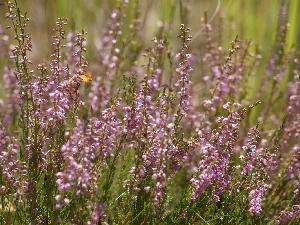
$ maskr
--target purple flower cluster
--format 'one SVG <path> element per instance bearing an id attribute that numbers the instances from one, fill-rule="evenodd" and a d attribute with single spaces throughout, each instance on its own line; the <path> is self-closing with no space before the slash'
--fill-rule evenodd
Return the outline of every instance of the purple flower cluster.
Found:
<path id="1" fill-rule="evenodd" d="M 211 131 L 201 138 L 198 144 L 201 158 L 198 162 L 198 167 L 193 178 L 191 180 L 193 187 L 192 197 L 194 201 L 198 201 L 202 194 L 209 190 L 212 192 L 213 197 L 212 201 L 217 203 L 220 199 L 220 196 L 226 189 L 232 178 L 229 172 L 229 168 L 230 158 L 234 149 L 234 144 L 236 141 L 238 136 L 238 132 L 242 118 L 242 117 L 234 108 L 238 109 L 240 104 L 233 104 L 229 102 L 222 107 L 230 113 L 227 117 L 218 117 L 215 122 L 218 126 L 218 128 Z"/>
<path id="2" fill-rule="evenodd" d="M 249 204 L 249 212 L 250 212 L 258 216 L 259 215 L 260 215 L 262 210 L 261 205 L 264 194 L 269 187 L 267 184 L 262 183 L 258 182 L 256 188 L 250 191 L 249 196 L 250 201 Z"/>
<path id="3" fill-rule="evenodd" d="M 103 74 L 103 76 L 96 76 L 96 82 L 91 83 L 91 89 L 88 95 L 89 97 L 89 103 L 94 111 L 99 112 L 104 109 L 111 98 L 117 93 L 114 87 L 114 80 L 119 73 L 121 69 L 120 56 L 121 58 L 122 50 L 117 43 L 121 40 L 118 40 L 122 35 L 123 19 L 126 18 L 126 14 L 122 12 L 128 7 L 128 1 L 121 1 L 119 8 L 114 9 L 110 16 L 110 21 L 106 29 L 103 37 L 101 43 L 102 48 L 99 50 L 102 61 L 97 63 L 101 63 L 101 68 L 97 68 L 96 74 Z"/>

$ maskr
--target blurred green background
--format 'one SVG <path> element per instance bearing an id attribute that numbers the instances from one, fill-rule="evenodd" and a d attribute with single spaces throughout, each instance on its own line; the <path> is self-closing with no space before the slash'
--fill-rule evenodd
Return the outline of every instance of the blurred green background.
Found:
<path id="1" fill-rule="evenodd" d="M 208 18 L 211 18 L 215 12 L 216 15 L 212 21 L 212 27 L 216 26 L 222 17 L 223 25 L 222 31 L 228 40 L 233 40 L 237 34 L 242 41 L 252 39 L 254 43 L 261 46 L 265 49 L 271 49 L 275 38 L 277 26 L 279 8 L 282 3 L 286 5 L 287 22 L 291 24 L 288 34 L 287 40 L 290 47 L 295 46 L 299 49 L 300 30 L 299 32 L 300 10 L 300 0 L 193 0 L 130 0 L 128 14 L 129 19 L 133 12 L 130 8 L 134 8 L 137 2 L 140 6 L 140 10 L 143 27 L 143 42 L 146 43 L 155 35 L 158 28 L 157 22 L 160 21 L 167 23 L 171 21 L 172 24 L 170 34 L 174 34 L 174 40 L 179 31 L 179 23 L 186 23 L 192 29 L 191 34 L 196 34 L 201 28 L 201 19 L 206 11 Z M 88 50 L 97 49 L 101 49 L 101 39 L 105 25 L 113 8 L 119 4 L 117 0 L 39 0 L 28 0 L 24 1 L 18 1 L 20 7 L 23 12 L 27 12 L 30 19 L 28 26 L 28 32 L 32 34 L 32 38 L 34 49 L 33 61 L 43 58 L 51 53 L 51 37 L 58 17 L 65 17 L 69 19 L 69 25 L 70 29 L 80 30 L 82 29 L 88 32 Z M 3 19 L 7 7 L 0 7 L 1 18 L 1 24 L 9 22 Z M 201 34 L 193 41 L 200 43 L 205 42 L 204 38 Z"/>

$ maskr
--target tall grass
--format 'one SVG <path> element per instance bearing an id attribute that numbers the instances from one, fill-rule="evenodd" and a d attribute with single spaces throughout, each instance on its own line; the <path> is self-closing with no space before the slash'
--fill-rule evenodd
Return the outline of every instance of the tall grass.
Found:
<path id="1" fill-rule="evenodd" d="M 0 224 L 298 224 L 300 220 L 300 141 L 299 53 L 287 41 L 288 30 L 286 4 L 278 6 L 278 20 L 272 50 L 267 54 L 249 40 L 242 40 L 243 35 L 231 34 L 228 41 L 228 20 L 222 17 L 212 20 L 209 12 L 203 14 L 199 39 L 193 39 L 189 27 L 189 10 L 194 6 L 184 2 L 163 1 L 163 7 L 168 8 L 158 22 L 153 39 L 145 40 L 147 33 L 145 28 L 154 21 L 148 21 L 142 8 L 146 5 L 151 8 L 151 2 L 135 1 L 120 1 L 113 3 L 111 11 L 102 28 L 98 27 L 102 39 L 94 39 L 93 45 L 87 42 L 88 33 L 82 29 L 76 30 L 73 20 L 62 17 L 58 18 L 51 33 L 51 53 L 40 59 L 34 57 L 33 37 L 26 31 L 31 22 L 17 1 L 4 3 L 1 10 L 5 9 L 5 20 L 0 28 L 0 45 L 3 68 L 3 92 L 0 101 Z M 175 16 L 178 11 L 181 17 Z"/>

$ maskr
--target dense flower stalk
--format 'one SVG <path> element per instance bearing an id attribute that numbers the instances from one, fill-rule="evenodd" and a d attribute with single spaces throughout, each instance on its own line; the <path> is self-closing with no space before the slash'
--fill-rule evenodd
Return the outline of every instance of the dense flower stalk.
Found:
<path id="1" fill-rule="evenodd" d="M 207 190 L 211 190 L 214 197 L 211 201 L 216 202 L 220 201 L 220 196 L 225 190 L 231 179 L 231 174 L 228 173 L 229 171 L 230 158 L 234 149 L 234 145 L 238 136 L 238 132 L 243 115 L 234 110 L 234 108 L 239 109 L 239 104 L 233 104 L 229 102 L 222 107 L 230 113 L 227 117 L 218 117 L 215 123 L 219 125 L 218 129 L 213 130 L 201 138 L 198 144 L 201 158 L 198 163 L 198 167 L 193 178 L 190 180 L 193 185 L 192 197 L 194 201 L 198 201 L 202 194 Z"/>
<path id="2" fill-rule="evenodd" d="M 123 21 L 126 17 L 126 14 L 124 12 L 128 5 L 128 0 L 123 0 L 119 2 L 119 7 L 113 10 L 113 11 L 110 15 L 110 21 L 107 27 L 103 36 L 102 43 L 103 47 L 102 47 L 100 55 L 103 61 L 99 63 L 105 68 L 101 72 L 103 76 L 96 76 L 96 82 L 93 82 L 89 96 L 91 106 L 95 112 L 100 111 L 105 108 L 105 107 L 109 101 L 116 92 L 114 88 L 114 84 L 113 80 L 120 74 L 121 67 L 120 60 L 122 49 L 120 46 L 122 40 L 120 38 L 122 35 Z"/>

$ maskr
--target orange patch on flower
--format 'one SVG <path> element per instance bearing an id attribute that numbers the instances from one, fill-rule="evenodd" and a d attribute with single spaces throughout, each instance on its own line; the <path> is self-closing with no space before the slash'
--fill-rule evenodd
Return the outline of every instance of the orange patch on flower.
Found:
<path id="1" fill-rule="evenodd" d="M 91 82 L 92 80 L 92 76 L 90 74 L 84 73 L 86 74 L 80 75 L 80 78 L 85 82 Z"/>

